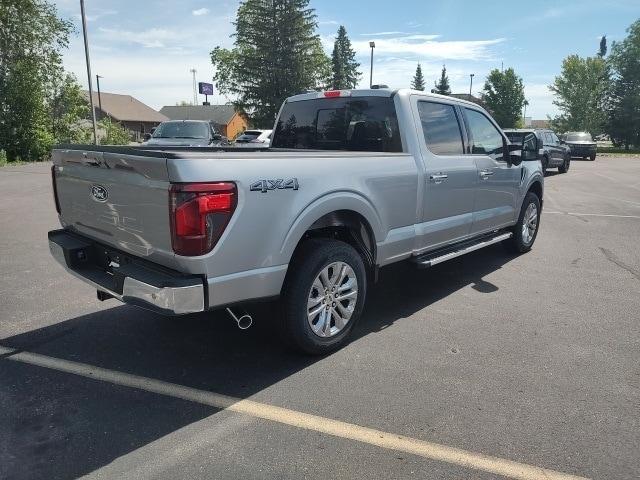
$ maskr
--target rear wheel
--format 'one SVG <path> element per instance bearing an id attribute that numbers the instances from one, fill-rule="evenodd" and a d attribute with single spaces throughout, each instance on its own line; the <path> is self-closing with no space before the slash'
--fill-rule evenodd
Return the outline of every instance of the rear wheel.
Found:
<path id="1" fill-rule="evenodd" d="M 563 162 L 558 168 L 559 172 L 562 173 L 567 173 L 570 167 L 570 158 L 569 156 L 565 156 Z"/>
<path id="2" fill-rule="evenodd" d="M 366 295 L 367 281 L 366 271 L 363 260 L 356 250 L 348 244 L 340 241 L 327 239 L 310 239 L 302 246 L 292 262 L 283 290 L 281 309 L 281 333 L 286 343 L 295 349 L 310 354 L 324 354 L 338 349 L 345 345 L 352 330 L 362 312 Z"/>
<path id="3" fill-rule="evenodd" d="M 505 241 L 505 246 L 511 251 L 517 253 L 524 253 L 530 251 L 537 236 L 540 220 L 540 201 L 537 195 L 532 192 L 528 192 L 522 205 L 518 221 L 513 228 L 513 236 L 509 239 Z"/>
<path id="4" fill-rule="evenodd" d="M 591 161 L 595 161 L 596 157 L 596 154 L 594 153 L 592 154 L 591 154 L 589 158 Z"/>

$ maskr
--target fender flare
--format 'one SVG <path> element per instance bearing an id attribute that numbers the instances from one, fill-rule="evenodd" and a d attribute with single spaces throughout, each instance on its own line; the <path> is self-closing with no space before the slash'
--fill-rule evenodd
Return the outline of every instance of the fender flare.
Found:
<path id="1" fill-rule="evenodd" d="M 301 211 L 289 228 L 280 249 L 280 255 L 286 262 L 290 261 L 296 247 L 311 225 L 323 216 L 335 211 L 352 211 L 361 215 L 369 224 L 375 243 L 380 241 L 386 236 L 379 214 L 371 202 L 361 194 L 351 191 L 341 191 L 326 194 L 314 200 Z"/>

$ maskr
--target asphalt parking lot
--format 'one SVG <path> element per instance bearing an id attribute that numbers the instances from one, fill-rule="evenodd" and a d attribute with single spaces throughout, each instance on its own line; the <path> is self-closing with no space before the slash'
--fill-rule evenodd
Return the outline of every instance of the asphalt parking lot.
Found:
<path id="1" fill-rule="evenodd" d="M 382 270 L 380 283 L 370 293 L 365 313 L 351 345 L 325 358 L 299 357 L 282 349 L 271 326 L 272 310 L 258 307 L 255 326 L 243 332 L 223 313 L 166 318 L 112 301 L 98 302 L 92 289 L 67 274 L 48 255 L 46 232 L 58 226 L 51 195 L 48 164 L 2 167 L 0 175 L 0 479 L 133 478 L 282 479 L 463 478 L 574 478 L 632 479 L 640 468 L 640 158 L 602 157 L 593 162 L 573 160 L 569 174 L 548 174 L 541 228 L 533 252 L 513 257 L 497 245 L 420 272 L 403 263 Z"/>

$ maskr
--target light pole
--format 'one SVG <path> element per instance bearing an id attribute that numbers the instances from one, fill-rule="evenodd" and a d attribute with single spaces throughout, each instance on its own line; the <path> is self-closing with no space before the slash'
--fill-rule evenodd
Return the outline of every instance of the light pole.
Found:
<path id="1" fill-rule="evenodd" d="M 99 79 L 105 77 L 99 76 L 101 75 L 96 75 L 97 88 L 99 104 L 99 109 L 102 113 L 103 112 L 101 102 L 101 93 Z"/>
<path id="2" fill-rule="evenodd" d="M 96 118 L 93 99 L 92 78 L 91 72 L 89 52 L 88 45 L 88 40 L 86 22 L 84 0 L 80 0 L 81 15 L 82 21 L 83 32 L 85 52 L 87 73 L 88 77 L 89 98 L 91 110 L 94 138 L 94 144 L 98 145 L 97 144 L 97 133 Z"/>
<path id="3" fill-rule="evenodd" d="M 472 89 L 474 73 L 470 74 L 470 88 L 469 92 L 470 98 L 472 95 Z"/>
<path id="4" fill-rule="evenodd" d="M 197 105 L 197 101 L 196 84 L 196 76 L 197 70 L 194 68 L 193 68 L 189 70 L 192 73 L 193 77 L 193 104 L 194 106 Z"/>
<path id="5" fill-rule="evenodd" d="M 370 89 L 373 85 L 372 79 L 373 77 L 373 57 L 375 45 L 375 43 L 374 41 L 370 41 L 369 44 L 371 51 L 370 71 Z"/>
<path id="6" fill-rule="evenodd" d="M 524 100 L 524 105 L 523 122 L 523 127 L 526 127 L 526 110 L 529 103 L 527 99 Z"/>

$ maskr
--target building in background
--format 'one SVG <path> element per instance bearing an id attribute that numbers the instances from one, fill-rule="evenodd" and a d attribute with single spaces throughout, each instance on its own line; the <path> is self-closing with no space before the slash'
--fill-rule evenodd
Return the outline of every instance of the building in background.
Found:
<path id="1" fill-rule="evenodd" d="M 100 97 L 98 97 L 98 92 L 93 91 L 93 101 L 96 112 L 96 120 L 100 120 L 107 117 L 121 124 L 125 129 L 129 131 L 133 140 L 138 141 L 142 141 L 145 134 L 150 132 L 152 128 L 156 127 L 162 122 L 168 120 L 167 117 L 131 96 L 104 92 L 100 92 Z M 89 91 L 82 91 L 88 101 L 89 95 Z"/>
<path id="2" fill-rule="evenodd" d="M 243 114 L 236 111 L 234 105 L 188 105 L 184 106 L 165 106 L 160 109 L 160 113 L 172 120 L 203 120 L 211 122 L 221 134 L 231 140 L 238 136 L 247 129 L 248 125 L 247 117 Z"/>
<path id="3" fill-rule="evenodd" d="M 540 129 L 546 129 L 550 128 L 550 124 L 549 120 L 538 120 L 533 119 L 531 122 L 530 127 Z"/>

